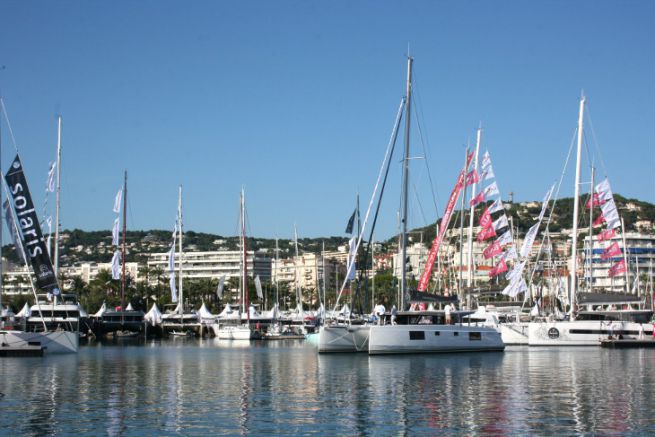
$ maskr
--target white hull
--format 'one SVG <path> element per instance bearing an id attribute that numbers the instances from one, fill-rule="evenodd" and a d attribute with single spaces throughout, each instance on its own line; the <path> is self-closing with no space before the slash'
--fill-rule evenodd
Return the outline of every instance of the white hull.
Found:
<path id="1" fill-rule="evenodd" d="M 497 329 L 501 334 L 502 339 L 505 345 L 528 345 L 528 322 L 513 322 L 511 323 L 504 323 L 499 325 Z"/>
<path id="2" fill-rule="evenodd" d="M 607 339 L 611 332 L 616 336 L 621 334 L 626 338 L 638 338 L 641 327 L 639 323 L 630 322 L 608 321 L 593 321 L 581 320 L 579 321 L 554 321 L 530 322 L 528 329 L 528 344 L 531 346 L 600 346 L 602 339 Z M 653 324 L 643 324 L 643 329 L 652 332 Z"/>
<path id="3" fill-rule="evenodd" d="M 333 326 L 324 326 L 320 327 L 318 341 L 318 353 L 331 352 L 368 352 L 370 325 L 335 325 Z"/>
<path id="4" fill-rule="evenodd" d="M 479 351 L 502 351 L 505 347 L 500 334 L 496 329 L 485 327 L 477 327 L 462 325 L 387 325 L 385 326 L 371 326 L 368 347 L 369 354 L 433 353 Z"/>
<path id="5" fill-rule="evenodd" d="M 71 331 L 27 332 L 23 331 L 6 330 L 8 331 L 0 331 L 0 335 L 1 347 L 14 347 L 39 346 L 44 347 L 45 354 L 77 353 L 79 345 L 79 333 Z"/>
<path id="6" fill-rule="evenodd" d="M 254 334 L 251 329 L 247 326 L 221 326 L 215 331 L 218 338 L 225 340 L 250 340 L 254 338 Z"/>

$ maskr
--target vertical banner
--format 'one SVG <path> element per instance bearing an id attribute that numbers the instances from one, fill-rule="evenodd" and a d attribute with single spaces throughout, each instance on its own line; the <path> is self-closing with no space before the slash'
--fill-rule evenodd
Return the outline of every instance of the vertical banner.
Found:
<path id="1" fill-rule="evenodd" d="M 429 253 L 428 258 L 418 284 L 418 291 L 425 291 L 427 287 L 437 255 L 441 243 L 443 239 L 458 199 L 460 192 L 463 187 L 465 182 L 466 172 L 470 164 L 473 154 L 471 153 L 467 158 L 467 162 L 459 175 L 454 189 L 449 198 L 446 209 L 442 218 L 441 224 L 439 227 L 439 232 L 433 243 Z"/>
<path id="2" fill-rule="evenodd" d="M 23 170 L 19 155 L 16 156 L 5 176 L 12 199 L 12 205 L 16 215 L 17 223 L 22 239 L 27 258 L 31 264 L 36 277 L 37 286 L 44 291 L 53 295 L 58 295 L 60 291 L 39 223 L 38 219 Z"/>

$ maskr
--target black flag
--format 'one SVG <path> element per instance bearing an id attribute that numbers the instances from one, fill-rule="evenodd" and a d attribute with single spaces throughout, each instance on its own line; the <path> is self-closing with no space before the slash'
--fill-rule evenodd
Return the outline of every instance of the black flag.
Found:
<path id="1" fill-rule="evenodd" d="M 346 228 L 345 233 L 350 234 L 354 231 L 353 230 L 354 222 L 357 211 L 357 209 L 356 208 L 349 220 Z"/>
<path id="2" fill-rule="evenodd" d="M 25 177 L 19 155 L 16 156 L 5 177 L 8 186 L 13 200 L 12 205 L 17 219 L 17 223 L 23 242 L 23 247 L 34 271 L 38 287 L 50 294 L 58 295 L 60 292 L 56 277 L 46 247 L 38 219 Z"/>

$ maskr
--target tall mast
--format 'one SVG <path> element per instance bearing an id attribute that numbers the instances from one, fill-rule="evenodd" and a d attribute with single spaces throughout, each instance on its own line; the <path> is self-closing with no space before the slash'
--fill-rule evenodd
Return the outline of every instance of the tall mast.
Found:
<path id="1" fill-rule="evenodd" d="M 324 307 L 324 312 L 327 307 L 326 296 L 326 277 L 325 256 L 325 244 L 323 240 L 322 245 L 322 251 L 321 256 L 322 260 L 323 284 L 323 299 L 322 299 Z M 325 314 L 322 314 L 323 319 Z"/>
<path id="2" fill-rule="evenodd" d="M 180 307 L 181 315 L 185 314 L 184 313 L 184 306 L 183 283 L 183 227 L 182 204 L 182 185 L 179 186 L 178 207 L 178 218 L 179 234 L 178 232 L 179 240 L 179 272 L 178 279 L 179 283 L 178 287 L 180 292 Z"/>
<path id="3" fill-rule="evenodd" d="M 2 299 L 4 283 L 2 278 L 4 273 L 2 263 L 2 249 L 3 241 L 2 224 L 0 223 L 0 314 L 1 314 L 3 308 L 2 303 Z M 0 169 L 2 169 L 1 150 L 2 152 L 2 113 L 4 106 L 2 103 L 0 96 Z M 1 223 L 3 216 L 4 212 L 4 208 L 2 208 L 2 189 L 4 185 L 4 177 L 0 184 L 0 221 Z M 4 328 L 4 324 L 2 327 Z"/>
<path id="4" fill-rule="evenodd" d="M 278 238 L 276 237 L 275 259 L 275 277 L 276 299 L 276 303 L 279 307 L 279 288 L 278 275 L 280 270 L 279 267 L 279 251 Z"/>
<path id="5" fill-rule="evenodd" d="M 474 215 L 475 206 L 471 206 L 470 211 L 470 217 L 468 235 L 468 259 L 467 263 L 468 267 L 467 287 L 470 289 L 473 285 L 474 278 L 473 261 L 473 237 Z M 481 135 L 482 129 L 480 126 L 477 130 L 476 147 L 474 157 L 474 164 L 473 168 L 476 172 L 478 168 L 479 150 L 481 142 Z M 473 181 L 471 194 L 471 198 L 474 198 L 476 194 L 477 183 Z M 470 306 L 470 301 L 466 303 Z"/>
<path id="6" fill-rule="evenodd" d="M 302 296 L 299 278 L 297 260 L 299 256 L 298 244 L 297 229 L 295 222 L 294 225 L 294 235 L 295 249 L 294 268 L 294 272 L 295 272 L 294 276 L 295 280 L 296 290 L 297 305 L 299 305 L 301 312 L 303 308 L 302 303 Z"/>
<path id="7" fill-rule="evenodd" d="M 243 276 L 242 278 L 243 308 L 247 315 L 248 322 L 250 321 L 248 301 L 248 294 L 247 271 L 247 247 L 246 242 L 245 219 L 245 195 L 244 190 L 242 187 L 241 198 L 241 227 L 242 249 L 243 250 L 242 257 L 242 272 Z"/>
<path id="8" fill-rule="evenodd" d="M 583 95 L 580 100 L 579 111 L 576 162 L 576 170 L 574 192 L 574 204 L 573 219 L 572 236 L 571 259 L 571 266 L 570 279 L 571 283 L 570 292 L 570 301 L 569 318 L 573 321 L 574 315 L 574 311 L 577 283 L 577 258 L 576 254 L 578 225 L 579 207 L 580 176 L 581 168 L 581 156 L 583 136 L 583 120 L 584 114 L 585 96 Z"/>
<path id="9" fill-rule="evenodd" d="M 591 172 L 591 191 L 589 213 L 589 247 L 588 256 L 585 257 L 589 260 L 589 272 L 588 291 L 589 293 L 593 292 L 593 262 L 592 258 L 593 254 L 593 219 L 594 197 L 595 188 L 594 185 L 595 169 L 592 165 Z"/>
<path id="10" fill-rule="evenodd" d="M 459 298 L 461 302 L 464 302 L 463 277 L 463 271 L 464 263 L 463 259 L 464 237 L 464 225 L 465 205 L 465 201 L 467 188 L 466 179 L 464 179 L 462 198 L 461 203 L 460 229 L 459 260 L 459 275 L 458 282 Z M 465 152 L 464 171 L 466 176 L 466 165 L 468 162 L 469 146 L 467 145 Z"/>
<path id="11" fill-rule="evenodd" d="M 401 310 L 405 308 L 405 297 L 407 284 L 406 283 L 407 232 L 408 198 L 409 164 L 410 136 L 411 114 L 412 70 L 413 58 L 408 55 L 407 62 L 406 104 L 405 142 L 405 152 L 403 164 L 402 210 L 401 223 L 401 262 L 400 305 Z"/>
<path id="12" fill-rule="evenodd" d="M 123 201 L 123 224 L 122 247 L 122 253 L 121 257 L 122 263 L 121 291 L 121 308 L 123 312 L 125 309 L 125 303 L 126 273 L 126 219 L 127 197 L 127 170 L 124 173 Z"/>
<path id="13" fill-rule="evenodd" d="M 57 177 L 56 200 L 55 229 L 54 261 L 54 270 L 56 279 L 59 275 L 59 239 L 60 205 L 60 196 L 61 174 L 61 149 L 62 127 L 62 116 L 58 114 L 58 124 L 57 147 Z"/>

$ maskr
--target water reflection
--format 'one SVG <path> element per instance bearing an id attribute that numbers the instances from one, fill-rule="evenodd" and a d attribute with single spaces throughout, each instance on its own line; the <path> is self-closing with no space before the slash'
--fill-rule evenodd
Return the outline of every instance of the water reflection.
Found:
<path id="1" fill-rule="evenodd" d="M 138 343 L 107 343 L 82 347 L 78 355 L 38 358 L 4 359 L 0 361 L 1 406 L 4 411 L 17 413 L 0 415 L 0 427 L 22 435 L 89 434 L 123 435 L 292 434 L 368 435 L 373 434 L 430 434 L 447 433 L 492 435 L 505 434 L 635 434 L 655 432 L 655 424 L 650 415 L 655 406 L 655 350 L 636 350 L 508 348 L 505 353 L 393 356 L 369 356 L 365 354 L 318 355 L 312 346 L 294 341 L 248 343 L 213 340 L 176 339 L 169 341 Z"/>

